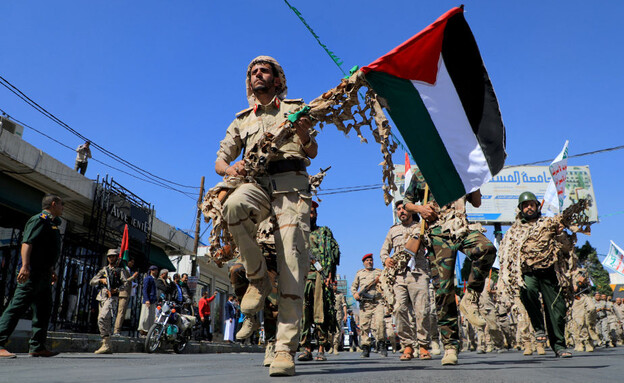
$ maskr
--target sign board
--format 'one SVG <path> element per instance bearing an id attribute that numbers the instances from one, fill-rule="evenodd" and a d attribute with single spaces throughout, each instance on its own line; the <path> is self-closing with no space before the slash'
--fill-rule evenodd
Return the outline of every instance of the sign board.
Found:
<path id="1" fill-rule="evenodd" d="M 467 203 L 467 214 L 470 221 L 488 224 L 498 223 L 509 225 L 515 221 L 516 211 L 519 196 L 522 192 L 529 191 L 533 192 L 541 202 L 551 180 L 549 166 L 510 166 L 501 170 L 499 174 L 481 188 L 482 198 L 482 205 L 478 209 Z M 568 166 L 567 172 L 566 193 L 567 197 L 562 211 L 573 203 L 582 198 L 589 198 L 592 205 L 589 209 L 588 214 L 591 222 L 597 222 L 598 218 L 597 205 L 590 173 L 588 166 Z"/>

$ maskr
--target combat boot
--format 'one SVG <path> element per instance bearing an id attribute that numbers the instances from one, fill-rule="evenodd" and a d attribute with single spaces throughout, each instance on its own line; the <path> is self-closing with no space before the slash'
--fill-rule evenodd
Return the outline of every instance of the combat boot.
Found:
<path id="1" fill-rule="evenodd" d="M 484 327 L 486 324 L 486 322 L 479 311 L 479 295 L 475 292 L 471 290 L 467 290 L 465 294 L 460 303 L 460 310 L 465 317 L 473 326 L 478 327 Z"/>
<path id="2" fill-rule="evenodd" d="M 385 342 L 379 342 L 380 344 L 380 351 L 379 351 L 381 356 L 383 357 L 387 357 L 388 356 L 387 347 L 387 343 Z"/>
<path id="3" fill-rule="evenodd" d="M 270 293 L 272 288 L 270 280 L 266 274 L 263 278 L 251 280 L 249 281 L 249 285 L 241 302 L 240 309 L 245 315 L 250 316 L 260 311 L 264 304 L 265 299 Z"/>
<path id="4" fill-rule="evenodd" d="M 457 348 L 454 346 L 446 346 L 444 355 L 441 361 L 442 366 L 449 365 L 458 365 Z"/>
<path id="5" fill-rule="evenodd" d="M 525 356 L 529 356 L 533 354 L 533 346 L 531 342 L 525 342 L 524 345 L 524 350 L 523 355 Z"/>
<path id="6" fill-rule="evenodd" d="M 362 350 L 361 356 L 362 358 L 366 358 L 370 357 L 370 346 L 368 345 L 363 345 L 361 346 Z"/>
<path id="7" fill-rule="evenodd" d="M 584 343 L 586 352 L 594 352 L 594 347 L 591 341 L 587 341 Z"/>
<path id="8" fill-rule="evenodd" d="M 441 350 L 439 344 L 437 340 L 435 340 L 431 342 L 431 354 L 434 355 L 439 355 L 441 354 Z"/>
<path id="9" fill-rule="evenodd" d="M 538 356 L 539 355 L 544 355 L 546 354 L 545 347 L 545 343 L 541 342 L 537 342 L 536 348 Z"/>
<path id="10" fill-rule="evenodd" d="M 102 340 L 102 344 L 100 348 L 93 353 L 97 354 L 113 354 L 112 349 L 109 337 L 103 337 Z"/>
<path id="11" fill-rule="evenodd" d="M 253 335 L 254 331 L 260 328 L 260 324 L 255 314 L 246 316 L 242 324 L 240 330 L 236 334 L 236 339 L 243 340 L 248 338 Z"/>
<path id="12" fill-rule="evenodd" d="M 293 354 L 287 351 L 277 351 L 273 360 L 270 365 L 269 376 L 291 376 L 295 375 L 295 364 Z"/>
<path id="13" fill-rule="evenodd" d="M 273 361 L 275 357 L 275 342 L 269 342 L 266 344 L 265 351 L 265 355 L 263 363 L 264 368 L 265 367 L 269 367 Z"/>

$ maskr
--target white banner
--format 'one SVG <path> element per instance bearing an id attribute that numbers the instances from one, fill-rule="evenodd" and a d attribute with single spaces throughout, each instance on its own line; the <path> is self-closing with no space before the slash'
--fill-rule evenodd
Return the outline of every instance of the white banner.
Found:
<path id="1" fill-rule="evenodd" d="M 610 248 L 608 253 L 604 260 L 603 259 L 602 265 L 624 276 L 624 251 L 619 247 L 612 241 L 610 241 Z"/>

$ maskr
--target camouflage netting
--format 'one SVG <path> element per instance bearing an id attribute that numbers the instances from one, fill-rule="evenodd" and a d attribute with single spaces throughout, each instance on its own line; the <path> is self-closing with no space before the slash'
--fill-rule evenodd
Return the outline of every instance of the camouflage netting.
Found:
<path id="1" fill-rule="evenodd" d="M 534 222 L 525 222 L 520 219 L 520 212 L 518 212 L 518 218 L 506 233 L 498 250 L 500 265 L 498 288 L 502 295 L 502 299 L 513 302 L 513 298 L 519 296 L 520 289 L 525 286 L 522 276 L 523 272 L 554 267 L 560 286 L 566 299 L 572 299 L 572 281 L 577 271 L 577 260 L 574 250 L 577 232 L 589 234 L 591 225 L 585 211 L 588 206 L 588 200 L 582 200 L 566 209 L 562 214 L 554 217 L 541 218 Z M 559 227 L 564 227 L 573 232 L 569 235 L 564 231 L 560 234 L 556 234 Z"/>
<path id="2" fill-rule="evenodd" d="M 321 129 L 327 124 L 333 124 L 346 135 L 353 129 L 362 142 L 367 142 L 361 131 L 363 126 L 369 127 L 376 142 L 380 144 L 383 157 L 382 166 L 382 178 L 385 204 L 392 202 L 392 194 L 397 188 L 394 182 L 392 155 L 398 146 L 391 136 L 390 125 L 382 109 L 382 101 L 369 87 L 361 72 L 357 71 L 347 79 L 343 79 L 339 85 L 309 103 L 311 117 L 318 122 Z M 276 135 L 266 132 L 258 142 L 247 150 L 244 159 L 246 176 L 225 176 L 224 180 L 208 191 L 200 207 L 207 223 L 211 221 L 213 226 L 210 235 L 209 255 L 219 266 L 237 256 L 237 251 L 222 215 L 222 204 L 230 193 L 242 183 L 251 182 L 255 183 L 255 177 L 266 174 L 266 166 L 276 155 L 279 149 L 296 131 L 291 121 L 286 121 Z M 322 170 L 319 174 L 309 177 L 314 195 L 326 172 Z M 361 106 L 358 91 L 363 87 L 368 88 Z M 371 124 L 374 120 L 376 127 Z"/>
<path id="3" fill-rule="evenodd" d="M 412 256 L 413 255 L 404 250 L 394 254 L 392 258 L 395 262 L 394 267 L 385 267 L 379 279 L 379 282 L 376 286 L 377 291 L 381 294 L 384 299 L 384 303 L 387 315 L 393 315 L 395 307 L 396 299 L 394 292 L 394 285 L 396 281 L 396 276 L 405 271 Z"/>

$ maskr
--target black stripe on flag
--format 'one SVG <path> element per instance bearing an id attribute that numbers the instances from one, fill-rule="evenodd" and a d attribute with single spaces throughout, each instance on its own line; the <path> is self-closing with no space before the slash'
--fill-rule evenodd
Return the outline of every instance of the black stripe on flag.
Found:
<path id="1" fill-rule="evenodd" d="M 458 13 L 449 19 L 445 29 L 442 50 L 442 56 L 450 77 L 453 82 L 464 109 L 469 122 L 485 155 L 490 170 L 493 176 L 503 168 L 506 155 L 506 142 L 505 129 L 497 99 L 474 37 L 462 13 Z"/>

